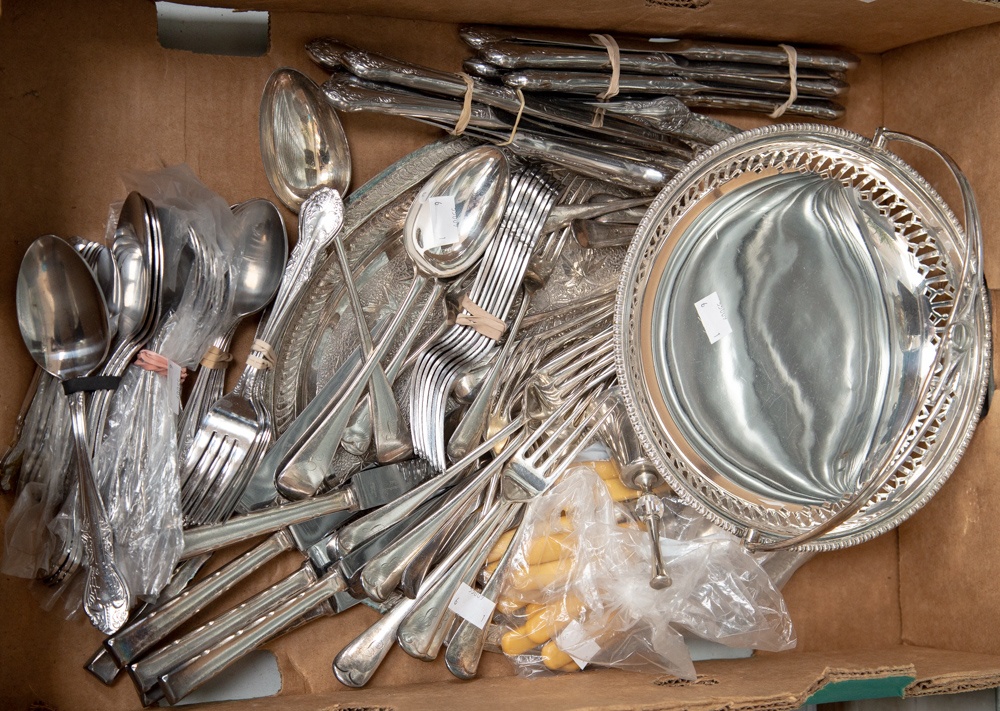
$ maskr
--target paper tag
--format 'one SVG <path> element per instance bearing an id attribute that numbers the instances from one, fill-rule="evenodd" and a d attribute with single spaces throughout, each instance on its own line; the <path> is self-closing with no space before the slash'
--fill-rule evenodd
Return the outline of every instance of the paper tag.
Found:
<path id="1" fill-rule="evenodd" d="M 174 415 L 178 415 L 181 409 L 180 400 L 181 376 L 181 366 L 173 361 L 167 360 L 167 389 L 169 406 Z"/>
<path id="2" fill-rule="evenodd" d="M 463 582 L 447 607 L 464 619 L 475 625 L 478 629 L 483 629 L 491 617 L 496 603 L 482 595 Z"/>
<path id="3" fill-rule="evenodd" d="M 577 621 L 573 619 L 558 636 L 556 643 L 559 649 L 568 655 L 582 669 L 586 667 L 600 651 L 600 646 L 588 633 L 584 627 Z"/>
<path id="4" fill-rule="evenodd" d="M 457 221 L 455 201 L 454 196 L 447 196 L 429 197 L 430 220 L 431 228 L 424 244 L 425 248 L 444 246 L 455 244 L 461 241 Z"/>
<path id="5" fill-rule="evenodd" d="M 711 343 L 715 343 L 728 334 L 732 333 L 732 328 L 716 291 L 701 300 L 695 303 L 696 310 Z"/>

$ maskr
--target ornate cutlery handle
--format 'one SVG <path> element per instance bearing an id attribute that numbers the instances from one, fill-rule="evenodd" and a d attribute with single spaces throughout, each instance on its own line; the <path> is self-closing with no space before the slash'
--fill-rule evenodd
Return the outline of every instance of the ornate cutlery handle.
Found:
<path id="1" fill-rule="evenodd" d="M 345 584 L 338 571 L 334 570 L 279 607 L 266 613 L 251 626 L 232 634 L 226 641 L 201 655 L 182 668 L 164 675 L 161 679 L 160 685 L 170 703 L 175 703 L 236 660 L 284 629 L 322 602 L 345 589 Z"/>
<path id="2" fill-rule="evenodd" d="M 111 634 L 117 631 L 127 620 L 131 603 L 131 596 L 126 583 L 115 565 L 114 558 L 113 533 L 92 469 L 90 450 L 87 438 L 85 392 L 76 392 L 70 398 L 69 406 L 78 474 L 82 520 L 81 533 L 89 564 L 84 595 L 84 608 L 92 623 L 105 634 Z"/>
<path id="3" fill-rule="evenodd" d="M 187 558 L 215 550 L 298 523 L 329 514 L 354 508 L 357 503 L 353 492 L 350 488 L 329 493 L 314 499 L 304 500 L 262 510 L 231 519 L 225 523 L 200 526 L 184 531 L 184 549 L 181 557 Z"/>
<path id="4" fill-rule="evenodd" d="M 133 681 L 141 691 L 148 691 L 156 685 L 161 677 L 178 668 L 186 661 L 215 646 L 265 613 L 286 602 L 317 580 L 313 567 L 307 564 L 277 583 L 181 638 L 130 665 L 127 669 Z"/>
<path id="5" fill-rule="evenodd" d="M 199 612 L 206 604 L 272 559 L 293 547 L 292 539 L 286 532 L 280 531 L 247 553 L 235 559 L 144 618 L 117 633 L 104 643 L 119 664 L 127 665 L 162 640 L 172 631 Z"/>

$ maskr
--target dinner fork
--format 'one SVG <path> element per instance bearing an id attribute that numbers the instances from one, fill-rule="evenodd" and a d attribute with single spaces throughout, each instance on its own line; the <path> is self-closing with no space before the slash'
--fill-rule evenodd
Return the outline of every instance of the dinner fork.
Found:
<path id="1" fill-rule="evenodd" d="M 344 221 L 343 203 L 338 191 L 322 188 L 312 194 L 300 211 L 299 238 L 285 271 L 270 314 L 260 327 L 245 369 L 233 391 L 219 400 L 203 418 L 185 459 L 182 489 L 182 505 L 185 517 L 192 524 L 208 523 L 219 516 L 226 503 L 238 501 L 240 484 L 245 484 L 255 462 L 274 438 L 273 423 L 263 395 L 267 369 L 274 365 L 275 354 L 270 344 L 277 341 L 286 327 L 301 290 L 308 283 L 318 260 L 339 233 Z"/>
<path id="2" fill-rule="evenodd" d="M 395 641 L 411 655 L 428 660 L 435 658 L 454 617 L 449 605 L 462 583 L 471 583 L 496 540 L 513 522 L 523 503 L 550 488 L 588 443 L 595 432 L 611 415 L 603 394 L 581 389 L 579 399 L 567 402 L 535 430 L 512 445 L 514 453 L 503 474 L 502 500 L 492 508 L 434 570 L 423 583 L 416 599 L 403 598 L 380 620 L 341 650 L 334 662 L 334 671 L 340 681 L 348 686 L 359 687 L 367 683 Z M 460 624 L 455 640 L 481 652 L 482 640 L 478 635 L 471 635 Z M 461 647 L 454 652 L 468 658 L 470 652 Z M 533 472 L 534 476 L 525 477 L 524 472 Z"/>

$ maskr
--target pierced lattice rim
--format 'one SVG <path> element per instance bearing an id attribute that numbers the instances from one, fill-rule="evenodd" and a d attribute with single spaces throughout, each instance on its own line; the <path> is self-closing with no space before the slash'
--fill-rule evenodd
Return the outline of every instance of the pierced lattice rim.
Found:
<path id="1" fill-rule="evenodd" d="M 615 314 L 615 356 L 627 411 L 644 449 L 673 488 L 695 509 L 727 530 L 741 536 L 753 529 L 775 539 L 791 537 L 835 512 L 842 504 L 798 508 L 794 516 L 786 509 L 751 502 L 719 488 L 700 473 L 686 471 L 684 460 L 668 450 L 645 401 L 640 366 L 636 363 L 638 286 L 658 248 L 650 245 L 658 239 L 661 226 L 675 222 L 711 188 L 704 187 L 710 178 L 719 178 L 718 186 L 750 169 L 726 173 L 721 161 L 730 156 L 729 167 L 748 158 L 738 150 L 767 144 L 773 159 L 800 151 L 789 145 L 809 142 L 835 166 L 847 147 L 855 161 L 864 160 L 899 179 L 931 211 L 923 213 L 948 233 L 935 241 L 950 240 L 941 256 L 948 266 L 947 249 L 964 249 L 965 235 L 952 211 L 922 176 L 892 153 L 875 150 L 870 140 L 840 128 L 818 125 L 779 125 L 759 128 L 734 136 L 702 153 L 671 180 L 651 204 L 628 251 L 618 292 Z M 898 525 L 928 501 L 950 476 L 970 441 L 986 390 L 991 336 L 981 281 L 975 297 L 979 303 L 975 311 L 977 348 L 975 357 L 969 358 L 969 377 L 960 380 L 959 391 L 942 414 L 948 431 L 937 441 L 940 425 L 934 429 L 922 454 L 931 456 L 900 477 L 895 475 L 866 506 L 846 523 L 802 548 L 816 550 L 841 548 L 868 540 Z M 907 203 L 898 192 L 900 185 L 883 185 L 900 202 Z M 899 222 L 878 204 L 879 209 L 898 227 Z M 916 206 L 908 205 L 911 214 L 918 218 Z"/>

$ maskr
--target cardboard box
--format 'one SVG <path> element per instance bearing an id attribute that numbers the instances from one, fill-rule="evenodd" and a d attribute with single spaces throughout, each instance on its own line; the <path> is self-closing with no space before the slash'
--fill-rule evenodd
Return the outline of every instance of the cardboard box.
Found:
<path id="1" fill-rule="evenodd" d="M 101 239 L 109 203 L 123 197 L 120 171 L 187 161 L 204 182 L 231 202 L 272 195 L 262 169 L 256 134 L 260 91 L 273 68 L 289 64 L 323 80 L 302 49 L 306 40 L 324 35 L 439 68 L 457 70 L 466 51 L 456 36 L 457 23 L 483 22 L 674 35 L 723 36 L 844 46 L 862 55 L 862 65 L 848 77 L 852 84 L 844 127 L 869 136 L 880 125 L 918 135 L 950 153 L 963 166 L 976 190 L 985 233 L 987 278 L 1000 285 L 1000 142 L 996 129 L 1000 96 L 1000 5 L 986 0 L 825 0 L 614 0 L 507 0 L 501 3 L 454 0 L 247 0 L 239 7 L 271 10 L 270 52 L 256 58 L 205 55 L 159 47 L 154 3 L 141 0 L 58 2 L 15 0 L 4 4 L 0 27 L 0 226 L 0 346 L 6 371 L 0 389 L 0 436 L 10 433 L 33 367 L 18 335 L 13 302 L 18 263 L 28 243 L 40 233 Z M 375 612 L 361 606 L 340 617 L 323 619 L 270 645 L 280 662 L 284 688 L 281 697 L 238 703 L 241 709 L 475 709 L 515 703 L 548 709 L 794 709 L 803 703 L 896 694 L 926 695 L 992 687 L 1000 684 L 1000 545 L 1000 482 L 995 465 L 1000 437 L 1000 412 L 985 419 L 957 471 L 936 498 L 902 527 L 863 546 L 818 556 L 797 574 L 785 591 L 800 643 L 796 652 L 698 664 L 699 681 L 689 682 L 603 670 L 532 682 L 512 678 L 506 660 L 486 654 L 479 679 L 465 684 L 450 677 L 442 662 L 423 664 L 394 649 L 368 688 L 356 692 L 340 686 L 329 669 L 335 653 L 375 619 Z M 41 610 L 27 581 L 4 577 L 0 582 L 0 691 L 3 708 L 134 709 L 140 705 L 128 680 L 106 688 L 81 668 L 102 639 L 84 618 L 67 621 Z M 343 117 L 354 160 L 354 187 L 439 133 L 402 119 L 358 114 Z M 220 601 L 215 612 L 270 584 L 298 565 L 290 554 Z M 903 154 L 955 204 L 957 196 L 941 166 L 923 156 Z M 724 117 L 747 128 L 767 120 L 741 115 Z M 249 329 L 240 337 L 236 351 L 247 352 Z M 13 498 L 3 495 L 0 508 L 6 516 Z"/>

